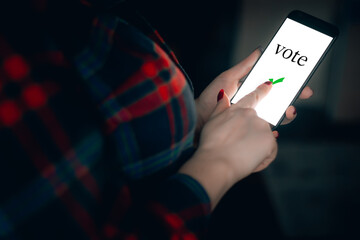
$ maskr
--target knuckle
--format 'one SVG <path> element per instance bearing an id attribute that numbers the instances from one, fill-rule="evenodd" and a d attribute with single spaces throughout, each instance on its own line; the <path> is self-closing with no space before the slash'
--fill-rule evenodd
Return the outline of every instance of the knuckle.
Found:
<path id="1" fill-rule="evenodd" d="M 220 79 L 224 79 L 225 80 L 231 77 L 231 72 L 228 70 L 227 70 L 223 72 L 216 78 Z"/>
<path id="2" fill-rule="evenodd" d="M 254 91 L 249 94 L 253 101 L 254 100 L 256 103 L 259 99 L 259 95 L 257 91 L 256 90 Z"/>
<path id="3" fill-rule="evenodd" d="M 258 116 L 256 123 L 257 126 L 262 129 L 268 130 L 270 127 L 268 123 L 264 120 L 259 117 Z"/>
<path id="4" fill-rule="evenodd" d="M 274 150 L 276 147 L 276 140 L 275 142 L 274 137 L 268 137 L 270 136 L 265 137 L 264 135 L 263 142 L 265 147 L 266 145 L 266 156 L 271 156 L 274 151 Z"/>
<path id="5" fill-rule="evenodd" d="M 246 73 L 250 72 L 251 68 L 252 70 L 253 65 L 251 65 L 247 64 L 246 66 L 245 64 L 245 72 L 248 72 Z"/>
<path id="6" fill-rule="evenodd" d="M 256 111 L 252 108 L 244 108 L 243 110 L 243 114 L 248 117 L 251 117 L 256 115 Z"/>

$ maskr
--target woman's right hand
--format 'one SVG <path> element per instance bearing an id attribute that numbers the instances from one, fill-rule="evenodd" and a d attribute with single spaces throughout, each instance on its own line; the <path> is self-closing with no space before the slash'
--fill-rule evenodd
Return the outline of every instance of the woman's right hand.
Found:
<path id="1" fill-rule="evenodd" d="M 230 169 L 234 170 L 238 179 L 241 179 L 255 171 L 264 169 L 276 156 L 277 149 L 277 145 L 269 124 L 258 117 L 254 109 L 257 104 L 271 89 L 272 85 L 264 83 L 260 85 L 257 89 L 239 101 L 238 103 L 231 106 L 227 95 L 225 93 L 223 98 L 219 101 L 211 117 L 209 122 L 205 125 L 200 138 L 199 147 L 198 151 L 201 152 L 214 154 L 228 165 Z"/>
<path id="2" fill-rule="evenodd" d="M 209 120 L 204 127 L 200 137 L 199 147 L 192 159 L 190 159 L 179 171 L 191 176 L 200 182 L 208 193 L 214 207 L 226 191 L 234 184 L 247 176 L 253 172 L 262 170 L 268 166 L 275 158 L 277 151 L 277 144 L 274 136 L 268 123 L 258 117 L 254 109 L 257 104 L 271 89 L 272 85 L 264 83 L 251 93 L 240 100 L 237 104 L 231 105 L 228 97 L 225 93 L 222 99 L 218 101 L 217 105 Z"/>

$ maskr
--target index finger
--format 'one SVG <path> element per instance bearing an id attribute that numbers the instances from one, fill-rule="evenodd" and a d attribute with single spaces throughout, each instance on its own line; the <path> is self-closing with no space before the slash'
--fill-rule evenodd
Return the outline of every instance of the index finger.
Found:
<path id="1" fill-rule="evenodd" d="M 260 85 L 252 92 L 245 96 L 236 103 L 235 105 L 242 108 L 255 108 L 259 101 L 265 97 L 271 89 L 272 87 L 272 83 L 269 81 L 266 82 Z"/>

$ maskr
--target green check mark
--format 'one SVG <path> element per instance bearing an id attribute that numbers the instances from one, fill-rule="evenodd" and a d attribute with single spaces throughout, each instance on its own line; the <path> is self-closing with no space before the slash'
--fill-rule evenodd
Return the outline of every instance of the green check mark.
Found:
<path id="1" fill-rule="evenodd" d="M 273 85 L 280 82 L 284 82 L 283 81 L 285 77 L 281 78 L 280 78 L 274 81 L 273 80 L 272 78 L 268 80 L 271 82 L 272 82 Z"/>

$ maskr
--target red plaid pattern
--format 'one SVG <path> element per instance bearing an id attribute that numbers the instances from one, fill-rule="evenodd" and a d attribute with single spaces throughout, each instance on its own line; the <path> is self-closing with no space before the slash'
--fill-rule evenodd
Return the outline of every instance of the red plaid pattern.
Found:
<path id="1" fill-rule="evenodd" d="M 0 239 L 197 239 L 205 233 L 210 200 L 201 185 L 189 176 L 176 173 L 177 168 L 190 157 L 193 151 L 192 144 L 196 119 L 195 108 L 190 83 L 174 55 L 157 32 L 151 28 L 147 22 L 133 14 L 132 8 L 120 1 L 27 1 L 20 5 L 9 1 L 4 4 L 0 13 L 0 91 L 0 157 L 2 166 L 0 170 Z"/>

